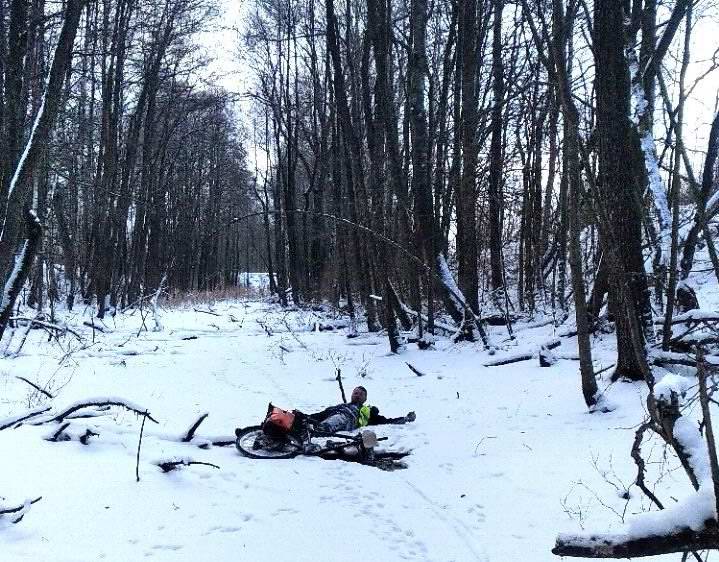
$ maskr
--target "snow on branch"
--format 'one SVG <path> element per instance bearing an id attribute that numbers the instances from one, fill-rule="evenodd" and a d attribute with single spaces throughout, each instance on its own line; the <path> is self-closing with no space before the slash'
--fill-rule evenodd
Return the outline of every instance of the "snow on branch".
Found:
<path id="1" fill-rule="evenodd" d="M 665 536 L 656 536 L 633 538 L 623 535 L 560 535 L 557 539 L 555 546 L 552 550 L 553 554 L 560 556 L 592 558 L 630 558 L 652 556 L 664 554 L 706 550 L 719 548 L 719 532 L 714 528 L 698 532 L 688 529 Z"/>
<path id="2" fill-rule="evenodd" d="M 13 427 L 23 422 L 41 415 L 52 409 L 48 406 L 44 407 L 39 407 L 24 413 L 4 419 L 0 419 L 0 431 Z"/>
<path id="3" fill-rule="evenodd" d="M 636 52 L 633 47 L 628 47 L 625 51 L 631 78 L 632 121 L 638 134 L 648 181 L 648 186 L 652 194 L 659 225 L 658 239 L 657 243 L 661 252 L 661 264 L 667 265 L 670 251 L 672 224 L 672 217 L 660 173 L 654 137 L 651 127 L 646 118 L 648 107 Z"/>
<path id="4" fill-rule="evenodd" d="M 192 441 L 194 437 L 197 430 L 202 422 L 209 416 L 208 411 L 199 417 L 190 427 L 181 440 L 183 442 L 188 442 Z"/>
<path id="5" fill-rule="evenodd" d="M 61 422 L 71 414 L 79 410 L 89 407 L 118 406 L 126 409 L 139 415 L 144 416 L 155 423 L 160 423 L 152 417 L 145 408 L 123 399 L 115 397 L 100 397 L 80 401 L 72 404 L 53 417 L 42 423 Z"/>
<path id="6" fill-rule="evenodd" d="M 561 340 L 555 338 L 545 342 L 540 345 L 537 350 L 518 353 L 506 356 L 500 357 L 491 361 L 484 363 L 483 366 L 488 367 L 501 366 L 514 363 L 533 359 L 539 355 L 544 350 L 550 350 L 558 348 L 561 344 Z"/>
<path id="7" fill-rule="evenodd" d="M 25 219 L 28 229 L 28 237 L 15 255 L 13 267 L 5 283 L 0 304 L 0 337 L 2 335 L 11 315 L 14 303 L 23 286 L 28 275 L 42 237 L 42 226 L 35 212 L 26 208 Z"/>
<path id="8" fill-rule="evenodd" d="M 654 387 L 650 400 L 654 402 L 654 407 L 650 409 L 660 435 L 673 447 L 695 490 L 688 496 L 662 510 L 638 514 L 627 522 L 619 532 L 608 534 L 563 534 L 558 537 L 553 551 L 555 555 L 594 558 L 621 558 L 636 557 L 719 548 L 719 530 L 709 449 L 695 421 L 681 414 L 682 401 L 690 385 L 689 378 L 667 373 Z"/>
<path id="9" fill-rule="evenodd" d="M 28 512 L 32 505 L 40 501 L 42 498 L 41 496 L 32 500 L 27 498 L 22 505 L 13 507 L 6 507 L 0 504 L 0 517 L 7 515 L 11 515 L 11 521 L 14 525 L 20 522 Z"/>

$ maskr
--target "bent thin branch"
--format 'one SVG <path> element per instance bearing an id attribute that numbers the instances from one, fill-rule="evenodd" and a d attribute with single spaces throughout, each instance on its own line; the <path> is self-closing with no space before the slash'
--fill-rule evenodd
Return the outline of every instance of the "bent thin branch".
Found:
<path id="1" fill-rule="evenodd" d="M 7 429 L 28 420 L 41 415 L 49 411 L 51 409 L 48 405 L 47 407 L 38 408 L 22 414 L 8 418 L 4 420 L 0 420 L 0 431 Z"/>
<path id="2" fill-rule="evenodd" d="M 212 467 L 220 470 L 220 467 L 211 463 L 181 459 L 182 460 L 177 460 L 161 461 L 155 464 L 160 468 L 161 468 L 164 473 L 177 469 L 182 466 L 200 465 Z"/>
<path id="3" fill-rule="evenodd" d="M 185 435 L 182 439 L 182 442 L 190 442 L 193 438 L 196 432 L 200 425 L 209 415 L 209 413 L 205 413 L 200 416 L 188 430 Z"/>
<path id="4" fill-rule="evenodd" d="M 48 392 L 26 378 L 21 376 L 16 376 L 16 379 L 18 379 L 28 384 L 34 388 L 36 390 L 44 395 L 48 398 L 53 399 L 53 395 Z"/>
<path id="5" fill-rule="evenodd" d="M 58 422 L 62 421 L 71 414 L 83 408 L 94 406 L 115 406 L 122 407 L 141 416 L 145 416 L 151 421 L 155 423 L 160 423 L 150 415 L 147 411 L 121 399 L 106 399 L 102 399 L 90 400 L 72 405 L 44 423 Z"/>

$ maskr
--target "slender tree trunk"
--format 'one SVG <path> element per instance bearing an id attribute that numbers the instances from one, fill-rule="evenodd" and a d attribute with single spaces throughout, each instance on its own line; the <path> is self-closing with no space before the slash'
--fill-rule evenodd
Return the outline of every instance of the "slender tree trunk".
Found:
<path id="1" fill-rule="evenodd" d="M 502 202 L 503 153 L 503 142 L 502 135 L 503 131 L 504 71 L 502 57 L 502 18 L 504 6 L 504 0 L 493 0 L 494 8 L 492 56 L 492 66 L 493 102 L 491 124 L 490 166 L 489 179 L 489 223 L 491 282 L 492 289 L 496 291 L 503 286 L 502 255 L 502 216 L 501 212 Z"/>

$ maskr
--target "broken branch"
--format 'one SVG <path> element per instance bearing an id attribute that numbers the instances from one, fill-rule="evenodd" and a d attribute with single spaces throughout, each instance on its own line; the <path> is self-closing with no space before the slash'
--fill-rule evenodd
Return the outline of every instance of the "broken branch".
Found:
<path id="1" fill-rule="evenodd" d="M 209 415 L 209 413 L 202 414 L 188 430 L 185 435 L 182 439 L 182 442 L 188 442 L 192 440 L 197 430 L 200 425 Z"/>
<path id="2" fill-rule="evenodd" d="M 425 376 L 425 373 L 424 373 L 416 368 L 411 364 L 409 362 L 405 362 L 409 369 L 415 374 L 420 377 Z"/>
<path id="3" fill-rule="evenodd" d="M 28 420 L 48 412 L 52 408 L 48 407 L 44 407 L 35 409 L 20 415 L 11 417 L 4 420 L 0 420 L 0 431 L 7 429 Z"/>
<path id="4" fill-rule="evenodd" d="M 58 422 L 62 421 L 71 414 L 81 409 L 93 406 L 115 406 L 122 407 L 139 415 L 146 416 L 151 422 L 158 423 L 147 411 L 121 399 L 99 399 L 95 400 L 90 400 L 70 406 L 45 423 Z"/>
<path id="5" fill-rule="evenodd" d="M 20 376 L 16 376 L 16 378 L 28 384 L 33 387 L 33 388 L 47 397 L 51 399 L 55 398 L 51 394 L 34 383 L 30 381 L 24 377 Z"/>
<path id="6" fill-rule="evenodd" d="M 162 470 L 165 473 L 169 472 L 183 466 L 199 465 L 208 466 L 218 469 L 220 469 L 220 467 L 211 463 L 183 459 L 179 460 L 161 461 L 156 463 Z"/>

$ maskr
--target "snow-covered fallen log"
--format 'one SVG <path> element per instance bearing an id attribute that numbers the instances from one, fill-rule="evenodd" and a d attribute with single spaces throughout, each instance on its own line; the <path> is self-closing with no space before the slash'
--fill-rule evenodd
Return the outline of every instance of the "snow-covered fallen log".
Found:
<path id="1" fill-rule="evenodd" d="M 692 367 L 696 367 L 696 360 L 692 357 L 686 354 L 673 352 L 667 352 L 655 350 L 651 352 L 649 359 L 651 364 L 658 366 L 679 365 Z M 715 355 L 705 355 L 702 360 L 707 364 L 714 367 L 719 365 L 719 356 Z"/>
<path id="2" fill-rule="evenodd" d="M 681 530 L 669 535 L 641 537 L 632 537 L 628 535 L 561 535 L 557 538 L 555 546 L 552 550 L 553 554 L 560 556 L 592 558 L 632 558 L 654 556 L 664 554 L 706 550 L 719 548 L 719 532 L 716 528 L 699 532 L 689 529 Z"/>
<path id="3" fill-rule="evenodd" d="M 719 322 L 719 312 L 702 309 L 693 309 L 686 312 L 673 316 L 672 320 L 672 324 L 679 324 L 689 322 Z M 657 325 L 662 325 L 664 321 L 661 319 L 657 319 L 653 322 Z"/>
<path id="4" fill-rule="evenodd" d="M 523 352 L 518 353 L 497 358 L 491 361 L 484 363 L 483 366 L 488 367 L 501 366 L 523 361 L 530 360 L 539 357 L 539 356 L 543 349 L 550 350 L 557 348 L 561 345 L 561 341 L 558 339 L 552 339 L 540 345 L 536 350 Z"/>
<path id="5" fill-rule="evenodd" d="M 656 431 L 672 446 L 695 490 L 678 501 L 658 511 L 640 513 L 628 520 L 617 533 L 560 534 L 552 551 L 555 555 L 594 558 L 629 558 L 719 548 L 719 526 L 717 522 L 717 506 L 715 496 L 714 471 L 711 466 L 717 461 L 713 455 L 714 443 L 709 429 L 712 422 L 707 418 L 707 439 L 711 445 L 711 449 L 694 420 L 682 414 L 683 399 L 691 383 L 688 378 L 668 373 L 655 385 L 649 403 L 654 402 L 652 415 L 656 422 Z M 700 372 L 700 381 L 705 401 L 702 405 L 707 417 L 706 389 Z"/>

